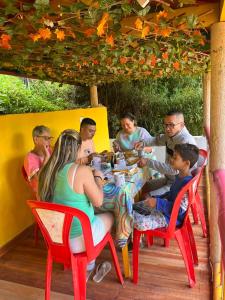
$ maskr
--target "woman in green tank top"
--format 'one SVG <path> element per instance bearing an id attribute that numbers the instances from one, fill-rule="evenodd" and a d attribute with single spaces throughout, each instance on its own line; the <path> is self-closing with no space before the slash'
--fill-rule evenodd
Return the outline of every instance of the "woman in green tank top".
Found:
<path id="1" fill-rule="evenodd" d="M 41 171 L 39 177 L 39 198 L 43 201 L 61 204 L 79 209 L 86 213 L 91 223 L 93 239 L 95 245 L 99 243 L 104 237 L 106 233 L 110 230 L 113 223 L 113 217 L 111 213 L 106 213 L 98 215 L 94 215 L 94 207 L 98 207 L 102 205 L 103 199 L 103 192 L 102 188 L 103 184 L 103 174 L 99 171 L 92 171 L 90 167 L 76 164 L 77 156 L 81 141 L 79 133 L 69 128 L 61 133 L 56 143 L 52 154 L 48 162 Z M 78 253 L 85 250 L 84 240 L 81 225 L 78 219 L 74 218 L 71 226 L 70 235 L 70 248 L 73 253 Z M 94 267 L 93 261 L 90 267 Z"/>

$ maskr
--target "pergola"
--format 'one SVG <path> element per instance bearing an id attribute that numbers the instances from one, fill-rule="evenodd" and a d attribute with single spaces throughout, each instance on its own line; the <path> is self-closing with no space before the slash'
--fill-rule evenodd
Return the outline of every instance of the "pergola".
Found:
<path id="1" fill-rule="evenodd" d="M 97 105 L 97 85 L 102 83 L 141 79 L 149 77 L 168 77 L 175 73 L 188 74 L 204 74 L 204 125 L 208 133 L 211 122 L 210 139 L 210 166 L 211 174 L 210 217 L 211 260 L 213 266 L 214 284 L 214 299 L 220 299 L 220 272 L 221 248 L 218 227 L 218 219 L 224 259 L 225 243 L 224 236 L 225 218 L 222 200 L 219 196 L 218 206 L 213 186 L 213 175 L 219 187 L 221 183 L 216 171 L 225 169 L 225 117 L 225 5 L 223 0 L 219 1 L 165 0 L 142 1 L 130 0 L 115 1 L 111 0 L 61 0 L 0 0 L 0 73 L 72 84 L 76 83 L 89 85 L 91 89 L 92 106 Z M 143 9 L 138 2 L 147 4 Z"/>

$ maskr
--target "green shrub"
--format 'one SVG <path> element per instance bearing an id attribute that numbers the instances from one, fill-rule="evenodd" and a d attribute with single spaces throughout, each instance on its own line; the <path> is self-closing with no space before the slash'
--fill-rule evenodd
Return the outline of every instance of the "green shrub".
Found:
<path id="1" fill-rule="evenodd" d="M 184 112 L 186 125 L 193 135 L 202 135 L 202 129 L 203 108 L 202 97 L 202 86 L 200 77 L 181 76 L 179 77 L 156 79 L 150 79 L 130 82 L 114 83 L 101 86 L 98 87 L 100 103 L 104 104 L 108 109 L 109 129 L 110 137 L 114 137 L 120 128 L 119 118 L 122 113 L 130 111 L 134 113 L 137 117 L 139 126 L 145 127 L 152 135 L 163 132 L 163 118 L 168 111 L 172 109 L 180 110 Z M 85 86 L 74 86 L 37 80 L 28 80 L 28 87 L 23 83 L 23 79 L 11 76 L 0 75 L 0 113 L 3 114 L 51 111 L 69 109 L 80 107 L 86 107 L 90 105 L 89 87 Z"/>
<path id="2" fill-rule="evenodd" d="M 103 86 L 100 90 L 101 98 L 104 104 L 108 106 L 109 129 L 111 137 L 114 137 L 119 129 L 119 116 L 123 113 L 129 111 L 135 114 L 138 120 L 138 125 L 144 127 L 153 135 L 163 132 L 163 118 L 169 110 L 180 110 L 184 112 L 186 125 L 193 135 L 201 135 L 202 133 L 203 110 L 201 78 L 199 77 L 175 77 L 177 78 L 161 79 L 150 79 L 142 81 L 129 82 L 107 85 Z"/>

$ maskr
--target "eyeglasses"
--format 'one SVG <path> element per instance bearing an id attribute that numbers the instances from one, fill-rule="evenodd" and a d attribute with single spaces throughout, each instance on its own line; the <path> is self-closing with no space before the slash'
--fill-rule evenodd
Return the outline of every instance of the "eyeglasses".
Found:
<path id="1" fill-rule="evenodd" d="M 170 123 L 166 124 L 165 123 L 163 124 L 164 128 L 167 128 L 172 129 L 179 124 L 183 123 L 184 122 L 180 122 L 175 124 L 174 123 Z"/>
<path id="2" fill-rule="evenodd" d="M 53 137 L 45 136 L 38 135 L 37 137 L 43 138 L 45 141 L 51 141 L 49 140 L 53 139 Z"/>

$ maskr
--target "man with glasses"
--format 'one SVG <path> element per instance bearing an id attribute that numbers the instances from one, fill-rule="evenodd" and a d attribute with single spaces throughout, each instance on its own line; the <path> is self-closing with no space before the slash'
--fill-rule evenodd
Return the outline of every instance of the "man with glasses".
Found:
<path id="1" fill-rule="evenodd" d="M 93 140 L 93 138 L 96 132 L 96 123 L 93 119 L 89 118 L 85 118 L 81 121 L 80 128 L 80 134 L 82 142 L 80 148 L 78 152 L 78 157 L 77 162 L 80 164 L 86 164 L 90 163 L 92 159 L 93 153 L 95 153 L 95 146 Z"/>
<path id="2" fill-rule="evenodd" d="M 150 146 L 166 146 L 166 158 L 165 163 L 154 160 L 141 158 L 139 165 L 142 167 L 147 165 L 151 168 L 165 175 L 164 177 L 147 182 L 143 189 L 143 193 L 150 192 L 151 196 L 161 195 L 169 191 L 170 187 L 173 182 L 175 178 L 176 172 L 169 163 L 170 159 L 173 155 L 174 148 L 176 144 L 183 144 L 187 143 L 191 144 L 196 145 L 196 142 L 194 138 L 189 132 L 185 126 L 183 113 L 179 111 L 171 111 L 166 114 L 164 121 L 164 125 L 165 133 L 158 136 L 148 141 L 145 141 L 145 145 Z M 136 148 L 138 148 L 140 144 L 136 144 Z"/>
<path id="3" fill-rule="evenodd" d="M 34 144 L 34 148 L 27 154 L 24 160 L 24 169 L 26 173 L 27 177 L 27 179 L 32 189 L 35 193 L 36 195 L 38 188 L 38 174 L 40 170 L 47 162 L 51 154 L 50 142 L 52 138 L 50 133 L 50 129 L 46 126 L 40 125 L 41 126 L 37 126 L 33 129 L 32 134 Z"/>

